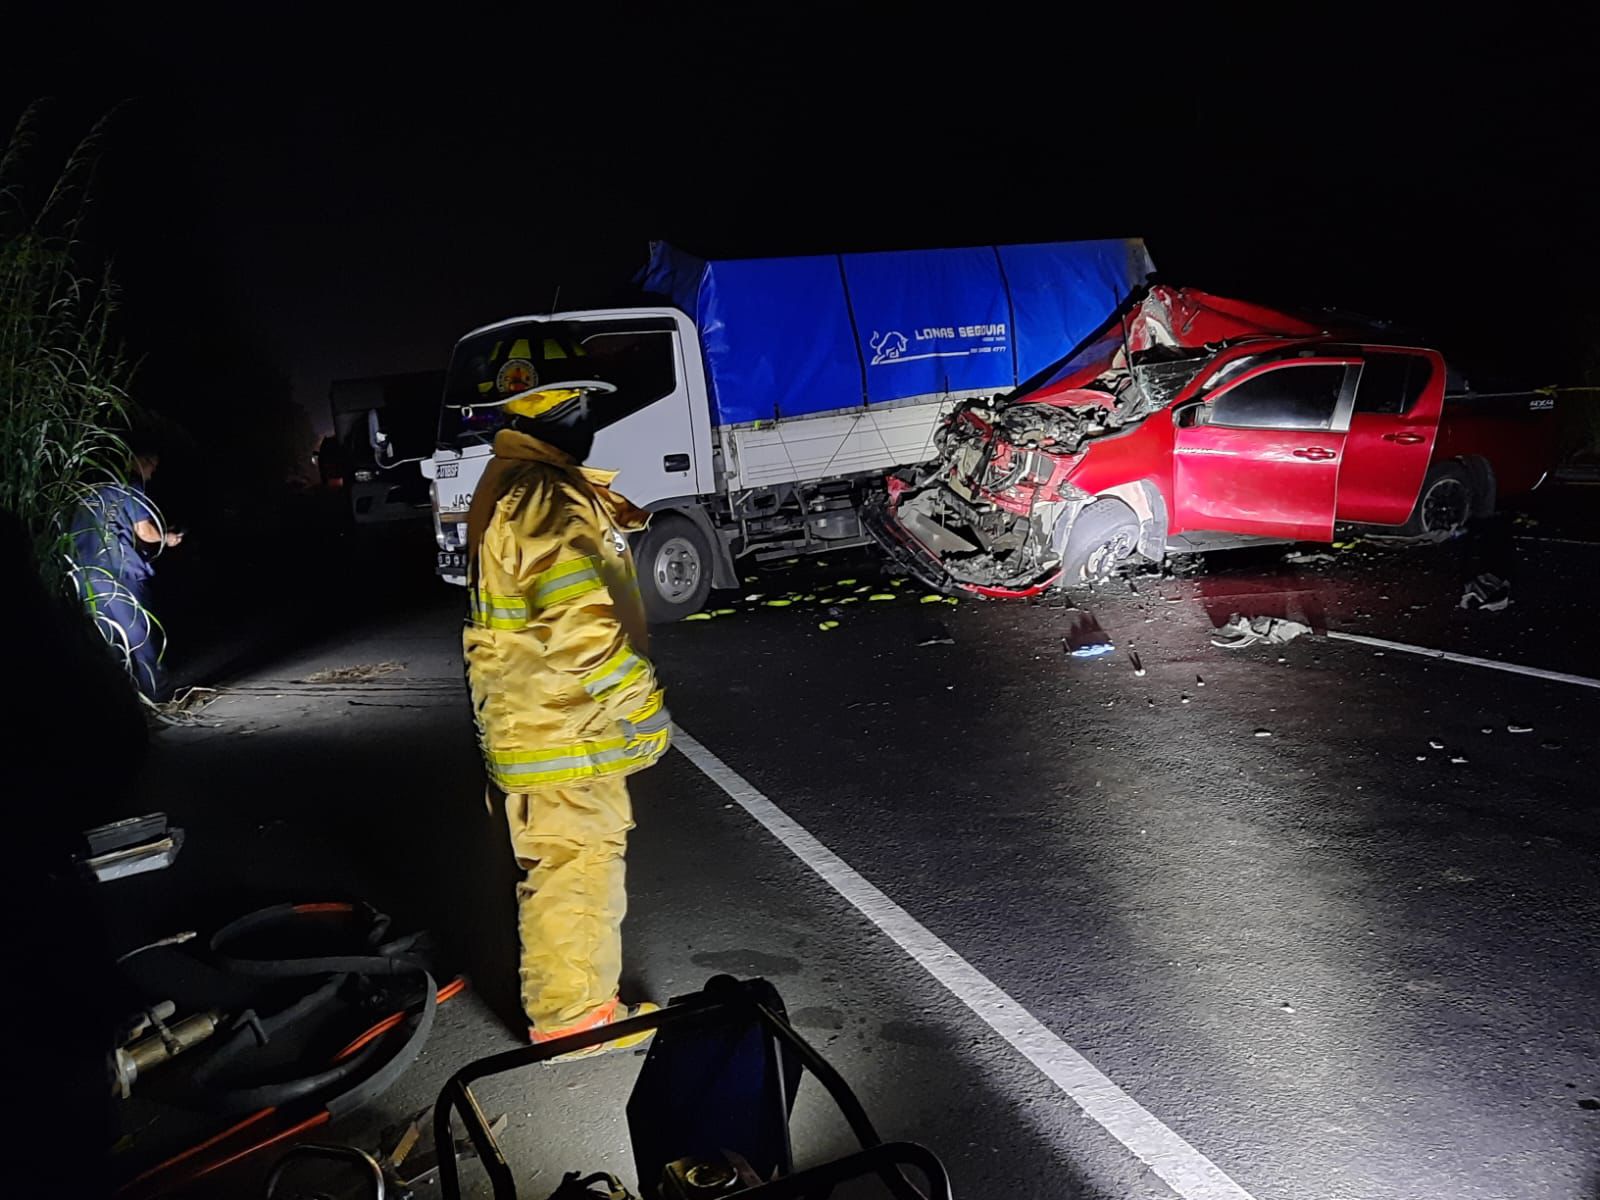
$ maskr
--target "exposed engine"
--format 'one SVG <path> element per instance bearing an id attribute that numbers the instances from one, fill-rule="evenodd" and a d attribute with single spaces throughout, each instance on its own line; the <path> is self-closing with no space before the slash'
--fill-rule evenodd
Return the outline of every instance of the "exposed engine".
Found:
<path id="1" fill-rule="evenodd" d="M 1138 354 L 1132 368 L 1118 363 L 1082 387 L 968 401 L 955 409 L 935 437 L 939 458 L 890 484 L 890 505 L 896 522 L 927 552 L 936 556 L 938 569 L 919 571 L 935 586 L 953 584 L 1010 591 L 1046 588 L 1058 571 L 1062 547 L 1054 536 L 1057 526 L 1092 498 L 1069 481 L 1089 443 L 1139 422 L 1162 407 L 1200 370 L 1207 358 L 1160 347 Z"/>

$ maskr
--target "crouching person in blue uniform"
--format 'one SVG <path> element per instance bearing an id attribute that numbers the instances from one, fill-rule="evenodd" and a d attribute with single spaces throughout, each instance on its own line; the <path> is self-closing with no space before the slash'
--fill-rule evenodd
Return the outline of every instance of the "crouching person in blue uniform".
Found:
<path id="1" fill-rule="evenodd" d="M 156 703 L 167 699 L 168 686 L 162 660 L 164 637 L 148 606 L 148 586 L 154 572 L 153 559 L 163 548 L 178 546 L 184 535 L 164 529 L 158 509 L 147 497 L 144 489 L 159 465 L 159 455 L 151 444 L 135 442 L 128 482 L 108 482 L 95 488 L 76 511 L 72 533 L 75 584 L 96 626 L 126 664 L 140 693 Z"/>

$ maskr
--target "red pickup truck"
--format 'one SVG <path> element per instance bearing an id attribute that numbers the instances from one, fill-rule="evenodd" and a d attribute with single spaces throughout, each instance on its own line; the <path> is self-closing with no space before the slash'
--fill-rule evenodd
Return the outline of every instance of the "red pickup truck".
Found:
<path id="1" fill-rule="evenodd" d="M 1213 550 L 1257 543 L 1333 540 L 1336 525 L 1368 526 L 1420 538 L 1446 538 L 1505 498 L 1539 486 L 1554 457 L 1553 396 L 1537 392 L 1477 396 L 1465 389 L 1437 350 L 1388 342 L 1367 325 L 1317 322 L 1207 293 L 1156 286 L 1069 358 L 1006 396 L 958 405 L 938 433 L 938 459 L 892 478 L 871 527 L 890 552 L 932 586 L 990 596 L 1023 596 L 1107 576 L 1136 555 L 1158 562 L 1166 553 Z"/>

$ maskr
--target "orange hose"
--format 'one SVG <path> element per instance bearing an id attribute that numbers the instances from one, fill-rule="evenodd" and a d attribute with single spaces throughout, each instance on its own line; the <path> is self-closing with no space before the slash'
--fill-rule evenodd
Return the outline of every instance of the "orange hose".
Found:
<path id="1" fill-rule="evenodd" d="M 228 1157 L 204 1166 L 178 1183 L 177 1187 L 184 1187 L 256 1153 L 304 1132 L 328 1123 L 332 1116 L 324 1109 L 266 1139 L 251 1145 Z M 156 1196 L 169 1193 L 157 1192 Z"/>
<path id="2" fill-rule="evenodd" d="M 360 1035 L 333 1057 L 334 1062 L 342 1061 L 372 1041 L 398 1026 L 409 1015 L 404 1012 L 397 1012 L 385 1018 Z M 459 977 L 441 988 L 436 992 L 436 1003 L 443 1003 L 456 996 L 465 989 L 465 980 Z"/>
<path id="3" fill-rule="evenodd" d="M 276 1112 L 276 1107 L 269 1107 L 258 1111 L 219 1133 L 151 1167 L 134 1177 L 117 1190 L 120 1193 L 149 1178 L 163 1172 L 227 1139 L 238 1132 Z"/>
<path id="4" fill-rule="evenodd" d="M 231 1156 L 204 1166 L 153 1195 L 167 1194 L 295 1135 L 325 1123 L 331 1118 L 325 1109 L 313 1116 L 262 1141 L 249 1145 Z M 267 1107 L 208 1139 L 146 1170 L 117 1189 L 117 1196 L 127 1192 L 138 1184 L 170 1169 L 278 1111 L 275 1107 Z M 401 1010 L 381 1020 L 362 1034 L 335 1056 L 334 1062 L 342 1060 L 402 1022 L 408 1014 Z M 442 1004 L 459 995 L 466 989 L 466 980 L 459 976 L 436 991 L 436 1003 Z"/>

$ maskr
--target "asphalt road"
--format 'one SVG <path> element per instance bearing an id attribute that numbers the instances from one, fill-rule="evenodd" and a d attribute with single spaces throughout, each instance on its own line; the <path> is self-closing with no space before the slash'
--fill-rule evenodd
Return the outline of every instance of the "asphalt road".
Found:
<path id="1" fill-rule="evenodd" d="M 1233 611 L 1300 617 L 1317 626 L 1599 676 L 1600 650 L 1590 632 L 1600 548 L 1545 541 L 1533 526 L 1517 532 L 1513 606 L 1496 615 L 1457 610 L 1462 583 L 1481 565 L 1472 547 L 1352 548 L 1329 562 L 1287 566 L 1276 553 L 1078 598 L 1118 647 L 1100 658 L 1069 658 L 1062 641 L 1085 615 L 1054 604 L 921 604 L 917 588 L 875 580 L 862 557 L 753 572 L 747 594 L 797 600 L 784 608 L 722 597 L 733 613 L 660 631 L 654 651 L 680 726 L 1252 1197 L 1592 1197 L 1600 1193 L 1600 993 L 1596 723 L 1600 691 L 1308 637 L 1280 647 L 1213 648 L 1210 632 Z M 332 1131 L 359 1140 L 427 1103 L 454 1065 L 517 1044 L 510 953 L 512 872 L 498 823 L 486 815 L 457 662 L 459 596 L 427 587 L 241 674 L 204 714 L 213 725 L 161 733 L 137 799 L 187 825 L 190 842 L 174 869 L 123 883 L 108 918 L 116 947 L 218 920 L 270 899 L 362 894 L 410 927 L 434 927 L 476 986 L 446 1007 L 423 1060 L 377 1107 Z M 628 950 L 630 987 L 664 1000 L 724 971 L 775 981 L 796 1021 L 856 1087 L 885 1135 L 923 1141 L 947 1159 L 960 1196 L 1170 1196 L 1150 1169 L 680 753 L 636 780 Z M 545 1068 L 488 1092 L 531 1195 L 546 1195 L 567 1168 L 628 1170 L 623 1106 L 636 1058 Z M 206 1127 L 148 1097 L 125 1110 L 129 1171 L 169 1153 Z M 127 972 L 145 993 L 206 986 L 183 948 L 141 954 Z M 795 1139 L 805 1161 L 841 1152 L 848 1139 L 813 1089 L 803 1089 Z M 307 684 L 314 671 L 394 661 L 404 669 L 354 682 Z M 218 1194 L 248 1194 L 249 1167 L 214 1185 Z"/>

